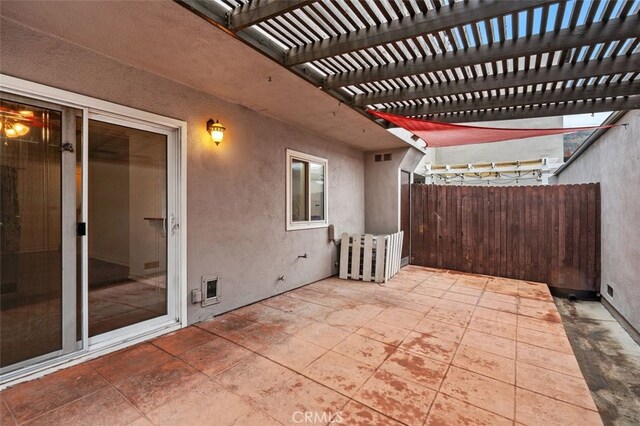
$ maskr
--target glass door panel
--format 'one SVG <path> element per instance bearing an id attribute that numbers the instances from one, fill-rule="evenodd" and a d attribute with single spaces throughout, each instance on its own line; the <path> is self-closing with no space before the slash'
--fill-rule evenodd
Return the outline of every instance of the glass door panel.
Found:
<path id="1" fill-rule="evenodd" d="M 88 250 L 89 336 L 95 336 L 167 314 L 167 135 L 96 120 L 89 120 L 88 147 Z"/>
<path id="2" fill-rule="evenodd" d="M 67 238 L 63 233 L 63 155 L 60 150 L 63 134 L 63 112 L 7 100 L 4 96 L 0 101 L 0 307 L 0 367 L 13 366 L 32 359 L 61 354 L 68 338 L 63 333 L 63 306 L 68 307 L 63 298 L 63 251 Z"/>

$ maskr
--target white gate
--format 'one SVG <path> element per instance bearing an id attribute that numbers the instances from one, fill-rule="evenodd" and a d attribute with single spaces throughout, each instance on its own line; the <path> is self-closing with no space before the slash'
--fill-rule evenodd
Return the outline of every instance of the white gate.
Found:
<path id="1" fill-rule="evenodd" d="M 341 246 L 339 278 L 356 280 L 371 281 L 378 283 L 386 282 L 400 270 L 403 231 L 394 234 L 374 236 L 370 234 L 356 234 L 350 235 L 346 233 L 341 233 Z"/>

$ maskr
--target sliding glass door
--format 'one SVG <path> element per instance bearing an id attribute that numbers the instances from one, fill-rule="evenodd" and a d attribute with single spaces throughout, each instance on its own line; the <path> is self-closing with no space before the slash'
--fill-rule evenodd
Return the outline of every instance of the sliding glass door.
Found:
<path id="1" fill-rule="evenodd" d="M 0 93 L 0 350 L 0 371 L 7 371 L 75 351 L 81 338 L 79 323 L 76 272 L 76 156 L 74 151 L 77 111 L 70 109 Z"/>
<path id="2" fill-rule="evenodd" d="M 108 347 L 177 323 L 179 318 L 177 275 L 179 225 L 177 219 L 178 159 L 175 129 L 92 111 L 87 108 L 78 109 L 0 92 L 0 382 L 30 369 L 73 356 L 74 352 Z"/>
<path id="3" fill-rule="evenodd" d="M 96 336 L 167 314 L 167 265 L 168 249 L 167 245 L 168 221 L 167 155 L 168 135 L 98 120 L 90 119 L 88 137 L 89 142 L 88 153 L 88 244 L 89 336 Z"/>

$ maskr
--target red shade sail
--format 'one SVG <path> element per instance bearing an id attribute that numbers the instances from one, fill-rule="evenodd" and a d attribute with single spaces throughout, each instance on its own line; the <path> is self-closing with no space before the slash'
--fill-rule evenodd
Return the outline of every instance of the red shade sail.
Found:
<path id="1" fill-rule="evenodd" d="M 410 118 L 393 114 L 385 113 L 374 110 L 367 110 L 371 114 L 390 122 L 411 132 L 425 141 L 428 147 L 442 147 L 486 143 L 550 135 L 570 133 L 580 131 L 614 127 L 618 125 L 597 126 L 566 128 L 550 128 L 546 129 L 538 128 L 534 129 L 520 128 L 515 129 L 470 126 L 446 123 L 435 121 Z"/>

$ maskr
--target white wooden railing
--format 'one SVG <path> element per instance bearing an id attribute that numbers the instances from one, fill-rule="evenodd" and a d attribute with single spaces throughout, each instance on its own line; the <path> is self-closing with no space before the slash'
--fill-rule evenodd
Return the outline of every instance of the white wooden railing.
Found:
<path id="1" fill-rule="evenodd" d="M 366 281 L 373 281 L 377 283 L 386 282 L 400 270 L 403 231 L 394 234 L 374 236 L 370 234 L 356 234 L 350 235 L 346 233 L 341 233 L 341 246 L 339 278 Z"/>

